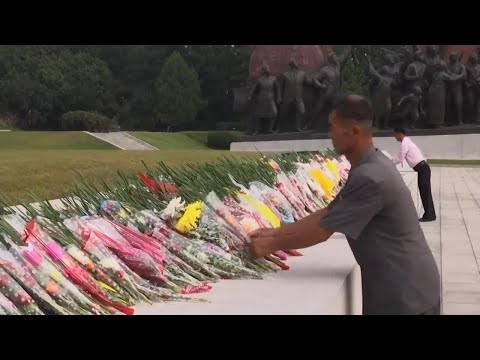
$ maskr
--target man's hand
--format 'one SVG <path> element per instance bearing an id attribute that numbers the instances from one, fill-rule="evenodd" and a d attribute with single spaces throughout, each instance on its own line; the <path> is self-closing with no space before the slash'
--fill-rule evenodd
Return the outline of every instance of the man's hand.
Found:
<path id="1" fill-rule="evenodd" d="M 290 224 L 285 224 L 278 228 L 258 229 L 249 234 L 250 241 L 249 246 L 250 253 L 254 258 L 258 258 L 272 254 L 279 250 L 293 250 L 306 248 L 317 244 L 324 241 L 328 240 L 333 233 L 331 230 L 321 228 L 319 225 L 320 219 L 327 213 L 328 209 L 324 208 L 300 220 Z"/>
<path id="2" fill-rule="evenodd" d="M 249 234 L 250 241 L 249 245 L 249 251 L 253 258 L 260 258 L 273 253 L 279 249 L 277 247 L 279 231 L 280 230 L 271 228 L 261 228 L 263 229 L 258 229 Z"/>

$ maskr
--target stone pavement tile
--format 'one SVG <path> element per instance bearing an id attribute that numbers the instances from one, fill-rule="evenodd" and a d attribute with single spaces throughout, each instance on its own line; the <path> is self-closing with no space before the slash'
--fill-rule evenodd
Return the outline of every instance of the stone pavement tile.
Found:
<path id="1" fill-rule="evenodd" d="M 476 221 L 466 220 L 465 223 L 468 230 L 468 234 L 471 240 L 475 239 L 480 240 L 480 216 L 479 219 L 475 220 Z"/>
<path id="2" fill-rule="evenodd" d="M 444 210 L 443 205 L 442 206 L 442 211 L 440 224 L 442 231 L 450 230 L 454 231 L 458 230 L 459 227 L 464 227 L 465 223 L 463 217 L 461 217 L 460 208 L 459 208 L 455 211 L 459 214 L 451 215 L 447 214 Z"/>
<path id="3" fill-rule="evenodd" d="M 443 305 L 443 315 L 480 315 L 480 303 L 474 303 L 470 304 L 464 303 L 444 302 Z"/>
<path id="4" fill-rule="evenodd" d="M 467 229 L 464 222 L 463 221 L 459 221 L 456 225 L 449 224 L 449 225 L 444 224 L 443 218 L 440 227 L 442 238 L 445 236 L 449 239 L 469 239 Z"/>
<path id="5" fill-rule="evenodd" d="M 468 284 L 456 283 L 444 282 L 442 287 L 443 293 L 443 302 L 466 303 L 480 303 L 480 284 Z"/>
<path id="6" fill-rule="evenodd" d="M 439 241 L 428 240 L 430 239 L 427 236 L 427 242 L 429 246 L 433 253 L 434 252 L 440 252 L 441 250 L 441 245 Z"/>
<path id="7" fill-rule="evenodd" d="M 472 253 L 472 249 L 470 245 L 470 247 L 464 246 L 466 247 L 458 247 L 452 246 L 454 247 L 442 247 L 441 255 L 445 257 L 447 256 L 466 255 L 471 255 Z M 478 253 L 480 256 L 480 245 L 478 248 Z M 473 254 L 477 257 L 477 251 Z"/>
<path id="8" fill-rule="evenodd" d="M 448 272 L 453 273 L 459 272 L 471 274 L 476 274 L 480 279 L 480 275 L 477 263 L 474 255 L 471 250 L 469 255 L 458 255 L 448 254 L 443 260 L 443 272 L 446 273 Z"/>
<path id="9" fill-rule="evenodd" d="M 441 249 L 446 251 L 453 250 L 460 250 L 460 249 L 464 250 L 468 249 L 468 250 L 472 251 L 472 246 L 469 240 L 468 239 L 456 238 L 456 237 L 452 235 L 449 237 L 442 234 L 442 240 Z"/>
<path id="10" fill-rule="evenodd" d="M 449 271 L 444 271 L 445 265 L 444 266 L 445 258 L 442 258 L 442 282 L 453 282 L 465 284 L 480 284 L 480 276 L 477 271 L 476 273 L 472 272 L 463 272 L 460 270 L 456 270 L 455 272 Z"/>
<path id="11" fill-rule="evenodd" d="M 468 198 L 464 199 L 458 199 L 461 201 L 461 205 L 462 209 L 469 210 L 468 214 L 471 215 L 476 215 L 480 214 L 480 209 L 478 206 L 477 202 L 473 199 L 471 193 L 470 195 L 469 193 Z"/>
<path id="12" fill-rule="evenodd" d="M 476 168 L 477 169 L 470 168 L 468 169 L 464 168 L 463 171 L 465 175 L 463 178 L 465 184 L 465 188 L 470 192 L 472 198 L 477 204 L 477 206 L 480 202 L 480 191 L 478 191 L 478 190 L 480 186 L 480 169 Z"/>
<path id="13" fill-rule="evenodd" d="M 480 260 L 480 238 L 478 238 L 471 241 L 471 246 L 473 249 L 474 254 L 478 260 L 479 258 Z"/>
<path id="14" fill-rule="evenodd" d="M 480 240 L 480 224 L 478 224 L 480 221 L 480 217 L 479 219 L 475 221 L 470 221 L 472 220 L 465 221 L 465 224 L 468 231 L 469 238 L 473 240 L 475 239 Z"/>

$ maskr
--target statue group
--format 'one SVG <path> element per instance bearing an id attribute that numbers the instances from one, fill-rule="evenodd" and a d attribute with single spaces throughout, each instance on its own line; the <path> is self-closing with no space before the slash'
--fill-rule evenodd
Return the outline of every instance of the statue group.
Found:
<path id="1" fill-rule="evenodd" d="M 381 129 L 400 125 L 409 128 L 435 128 L 467 124 L 480 124 L 480 49 L 469 57 L 466 65 L 461 64 L 461 55 L 453 52 L 448 55 L 448 64 L 441 59 L 437 45 L 426 46 L 425 53 L 417 46 L 402 54 L 386 52 L 383 58 L 383 65 L 375 69 L 370 58 L 365 54 L 367 66 L 364 70 L 369 79 L 369 94 L 374 111 L 374 127 Z M 276 77 L 271 74 L 268 64 L 263 65 L 262 74 L 255 82 L 249 91 L 248 98 L 252 111 L 247 133 L 252 135 L 260 134 L 293 132 L 315 130 L 326 130 L 328 126 L 328 114 L 335 100 L 342 92 L 342 71 L 347 61 L 352 59 L 351 47 L 347 47 L 341 56 L 337 56 L 333 51 L 328 54 L 328 61 L 319 71 L 308 74 L 300 69 L 296 60 L 292 59 L 289 63 L 289 71 Z"/>
<path id="2" fill-rule="evenodd" d="M 343 55 L 339 57 L 333 52 L 329 53 L 327 63 L 317 72 L 309 74 L 301 70 L 296 59 L 291 59 L 289 63 L 289 71 L 277 77 L 271 75 L 268 64 L 264 64 L 262 68 L 262 74 L 253 85 L 248 96 L 248 100 L 252 105 L 252 115 L 248 133 L 252 134 L 300 131 L 311 130 L 318 127 L 318 120 L 328 114 L 329 108 L 341 92 L 341 72 L 344 64 L 349 57 L 350 50 L 348 48 Z M 307 94 L 308 100 L 304 101 Z"/>

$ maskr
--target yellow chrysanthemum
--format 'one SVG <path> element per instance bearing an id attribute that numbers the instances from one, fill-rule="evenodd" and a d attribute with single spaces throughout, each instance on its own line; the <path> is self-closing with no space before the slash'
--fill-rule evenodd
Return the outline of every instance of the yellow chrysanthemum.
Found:
<path id="1" fill-rule="evenodd" d="M 175 229 L 181 233 L 185 234 L 190 232 L 198 227 L 197 222 L 201 215 L 203 208 L 203 202 L 197 200 L 197 202 L 187 205 L 184 212 L 182 216 L 175 225 Z"/>
<path id="2" fill-rule="evenodd" d="M 280 224 L 280 219 L 273 213 L 269 207 L 262 202 L 259 201 L 245 194 L 239 194 L 239 197 L 244 199 L 245 200 L 250 204 L 274 227 L 280 227 L 281 223 Z"/>
<path id="3" fill-rule="evenodd" d="M 122 208 L 117 214 L 117 216 L 121 217 L 122 218 L 126 218 L 130 215 L 129 214 L 126 210 Z"/>
<path id="4" fill-rule="evenodd" d="M 325 176 L 321 170 L 315 168 L 311 169 L 310 169 L 309 173 L 312 178 L 320 185 L 328 197 L 331 198 L 333 192 L 334 186 L 334 184 L 326 175 Z"/>
<path id="5" fill-rule="evenodd" d="M 337 166 L 333 161 L 329 160 L 326 163 L 325 161 L 325 165 L 329 171 L 330 170 L 333 173 L 335 177 L 335 181 L 338 182 L 340 179 L 340 172 Z"/>

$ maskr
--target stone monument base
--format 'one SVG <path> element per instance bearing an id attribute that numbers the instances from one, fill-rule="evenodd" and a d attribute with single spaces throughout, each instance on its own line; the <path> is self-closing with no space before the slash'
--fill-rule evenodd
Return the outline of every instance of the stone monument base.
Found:
<path id="1" fill-rule="evenodd" d="M 250 135 L 245 135 L 240 138 L 238 142 L 274 141 L 285 140 L 298 140 L 321 139 L 328 139 L 328 132 L 310 131 L 305 131 L 303 132 L 280 133 L 276 134 Z M 411 129 L 413 130 L 406 129 L 409 136 L 419 136 L 442 135 L 478 134 L 480 134 L 480 125 L 472 125 L 457 126 L 450 126 L 434 129 Z M 373 137 L 391 137 L 392 135 L 393 129 L 389 129 L 381 130 L 375 129 L 373 133 Z"/>
<path id="2" fill-rule="evenodd" d="M 449 127 L 438 129 L 420 129 L 408 131 L 408 134 L 419 147 L 426 157 L 428 159 L 467 160 L 480 160 L 480 126 L 464 126 L 460 127 Z M 332 148 L 332 144 L 326 133 L 301 132 L 303 133 L 292 133 L 265 135 L 249 136 L 244 136 L 237 142 L 231 144 L 230 149 L 232 151 L 260 152 L 264 153 L 271 152 L 314 151 Z M 393 155 L 399 154 L 400 145 L 393 137 L 393 131 L 391 130 L 380 130 L 374 132 L 374 144 L 381 149 L 386 151 Z"/>

